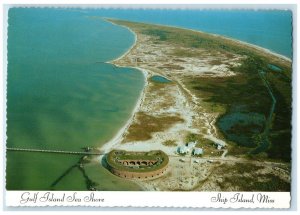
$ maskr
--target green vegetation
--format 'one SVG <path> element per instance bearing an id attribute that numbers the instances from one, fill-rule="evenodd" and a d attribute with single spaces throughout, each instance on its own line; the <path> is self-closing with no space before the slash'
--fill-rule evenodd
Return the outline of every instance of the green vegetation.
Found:
<path id="1" fill-rule="evenodd" d="M 257 56 L 252 56 L 245 59 L 240 67 L 232 68 L 236 73 L 236 76 L 224 77 L 201 77 L 188 81 L 188 86 L 193 89 L 196 94 L 201 98 L 205 98 L 204 101 L 211 104 L 220 105 L 227 111 L 218 118 L 217 125 L 225 137 L 241 146 L 249 147 L 247 153 L 262 153 L 266 152 L 269 158 L 278 159 L 285 161 L 290 161 L 291 145 L 291 83 L 288 79 L 288 76 L 283 76 L 277 73 L 271 72 L 266 67 L 267 63 L 265 59 Z M 266 87 L 258 74 L 258 70 L 268 71 L 266 77 L 277 100 L 271 126 L 269 133 L 264 134 L 267 119 L 269 117 L 272 100 Z M 264 142 L 268 140 L 268 145 Z M 261 135 L 267 135 L 266 137 Z"/>
<path id="2" fill-rule="evenodd" d="M 259 181 L 255 180 L 251 177 L 238 176 L 230 177 L 225 177 L 224 182 L 220 183 L 219 184 L 219 185 L 223 191 L 226 187 L 234 186 L 238 186 L 241 191 L 266 191 L 264 192 L 273 191 L 278 191 L 276 192 L 283 191 L 290 191 L 290 185 L 289 183 L 284 181 L 277 176 L 270 174 L 266 174 L 268 175 L 258 175 L 260 176 L 258 177 L 265 178 L 265 181 Z"/>
<path id="3" fill-rule="evenodd" d="M 214 142 L 202 136 L 204 135 L 201 134 L 190 133 L 186 135 L 186 139 L 184 140 L 188 143 L 189 142 L 193 142 L 197 141 L 196 147 L 202 148 L 204 151 L 204 155 L 202 156 L 207 157 L 220 156 L 223 152 L 222 150 L 218 150 Z"/>
<path id="4" fill-rule="evenodd" d="M 271 174 L 266 174 L 258 173 L 258 171 L 263 169 L 263 166 L 258 166 L 251 164 L 237 163 L 233 165 L 228 165 L 224 164 L 218 167 L 215 173 L 219 175 L 223 175 L 223 179 L 221 182 L 217 182 L 222 190 L 226 190 L 233 187 L 238 187 L 238 190 L 243 191 L 290 191 L 290 184 L 279 177 L 275 175 Z"/>
<path id="5" fill-rule="evenodd" d="M 175 49 L 172 54 L 173 55 L 177 57 L 197 57 L 201 54 L 199 52 L 195 51 L 191 52 L 191 51 L 186 49 L 178 48 L 179 49 Z"/>
<path id="6" fill-rule="evenodd" d="M 210 63 L 212 65 L 220 65 L 224 63 L 223 61 L 222 63 L 222 61 L 218 59 L 213 59 L 215 60 L 211 60 Z"/>
<path id="7" fill-rule="evenodd" d="M 143 172 L 154 171 L 158 169 L 160 169 L 164 167 L 168 164 L 169 160 L 168 156 L 162 151 L 160 150 L 155 150 L 147 152 L 132 152 L 121 150 L 112 150 L 112 151 L 108 153 L 106 157 L 106 161 L 108 165 L 108 168 L 113 168 L 119 170 L 129 171 L 136 172 Z M 139 160 L 143 161 L 152 160 L 150 161 L 155 160 L 156 162 L 155 164 L 148 166 L 135 166 L 137 167 L 133 168 L 130 166 L 125 166 L 118 161 L 122 161 L 123 160 Z"/>
<path id="8" fill-rule="evenodd" d="M 248 52 L 243 50 L 242 50 L 237 47 L 233 42 L 229 41 L 221 41 L 217 38 L 211 35 L 186 30 L 182 29 L 166 27 L 159 26 L 159 29 L 155 26 L 151 26 L 144 25 L 144 30 L 141 31 L 141 33 L 148 35 L 154 36 L 158 40 L 155 42 L 162 42 L 166 41 L 170 43 L 173 43 L 182 47 L 193 48 L 197 48 L 208 49 L 218 51 L 234 52 L 235 53 L 244 54 Z"/>
<path id="9" fill-rule="evenodd" d="M 198 135 L 193 133 L 189 133 L 186 137 L 186 141 L 187 143 L 190 142 L 194 142 L 198 140 Z"/>
<path id="10" fill-rule="evenodd" d="M 231 142 L 231 144 L 227 146 L 228 152 L 227 156 L 228 155 L 229 156 L 234 155 L 232 156 L 247 157 L 249 158 L 250 155 L 252 159 L 254 157 L 250 154 L 248 154 L 249 150 L 249 148 L 247 147 L 242 146 L 238 145 L 233 142 Z M 256 155 L 255 155 L 256 157 L 258 156 Z"/>
<path id="11" fill-rule="evenodd" d="M 137 141 L 141 141 L 148 140 L 152 138 L 152 133 L 161 131 L 165 130 L 169 128 L 174 124 L 179 122 L 183 122 L 183 119 L 177 116 L 151 116 L 143 112 L 138 112 L 136 115 L 136 119 L 135 123 L 131 124 L 125 137 L 124 142 Z"/>
<path id="12" fill-rule="evenodd" d="M 167 140 L 162 143 L 162 144 L 166 146 L 173 147 L 173 146 L 177 146 L 176 141 L 174 140 Z"/>
<path id="13" fill-rule="evenodd" d="M 160 66 L 157 68 L 164 69 L 178 70 L 182 70 L 185 68 L 178 65 L 170 64 L 165 64 L 162 66 Z"/>

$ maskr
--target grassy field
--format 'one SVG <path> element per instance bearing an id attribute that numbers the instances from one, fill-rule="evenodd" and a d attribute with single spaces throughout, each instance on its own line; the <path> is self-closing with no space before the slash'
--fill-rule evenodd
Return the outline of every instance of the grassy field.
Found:
<path id="1" fill-rule="evenodd" d="M 176 141 L 174 140 L 167 140 L 162 143 L 162 144 L 166 146 L 172 147 L 177 146 Z"/>
<path id="2" fill-rule="evenodd" d="M 236 187 L 240 191 L 272 191 L 276 190 L 277 191 L 290 191 L 290 183 L 286 181 L 275 175 L 268 173 L 261 173 L 259 172 L 265 168 L 262 166 L 257 166 L 252 164 L 237 163 L 233 165 L 228 165 L 224 164 L 220 166 L 215 170 L 215 174 L 222 176 L 222 181 L 217 182 L 221 189 L 225 191 L 229 188 Z"/>
<path id="3" fill-rule="evenodd" d="M 147 152 L 132 152 L 120 150 L 112 150 L 112 151 L 108 153 L 106 159 L 107 163 L 110 168 L 114 168 L 120 170 L 136 172 L 145 172 L 152 171 L 163 168 L 164 167 L 168 164 L 169 160 L 168 156 L 163 152 L 159 150 L 155 150 Z M 140 160 L 144 161 L 149 160 L 157 160 L 157 161 L 154 165 L 148 166 L 142 166 L 137 168 L 133 168 L 126 166 L 125 166 L 118 162 L 120 160 Z"/>
<path id="4" fill-rule="evenodd" d="M 163 131 L 171 127 L 174 123 L 183 122 L 183 119 L 178 116 L 152 116 L 147 114 L 143 112 L 138 112 L 136 115 L 136 122 L 131 125 L 130 126 L 123 142 L 148 140 L 152 138 L 152 133 L 156 132 Z"/>

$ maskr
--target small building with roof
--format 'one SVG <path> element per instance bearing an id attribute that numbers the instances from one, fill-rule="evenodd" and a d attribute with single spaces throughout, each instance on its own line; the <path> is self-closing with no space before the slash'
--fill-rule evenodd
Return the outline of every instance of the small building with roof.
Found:
<path id="1" fill-rule="evenodd" d="M 217 149 L 220 150 L 224 148 L 225 148 L 225 143 L 221 142 L 219 142 L 215 143 L 217 142 L 214 143 Z"/>
<path id="2" fill-rule="evenodd" d="M 194 148 L 196 146 L 197 142 L 198 141 L 190 141 L 192 142 L 188 142 L 186 145 L 189 149 Z"/>
<path id="3" fill-rule="evenodd" d="M 180 154 L 185 154 L 189 153 L 189 148 L 186 146 L 181 146 L 177 148 L 177 152 Z"/>
<path id="4" fill-rule="evenodd" d="M 203 150 L 202 148 L 194 148 L 192 152 L 192 155 L 197 156 L 202 156 L 204 151 Z"/>

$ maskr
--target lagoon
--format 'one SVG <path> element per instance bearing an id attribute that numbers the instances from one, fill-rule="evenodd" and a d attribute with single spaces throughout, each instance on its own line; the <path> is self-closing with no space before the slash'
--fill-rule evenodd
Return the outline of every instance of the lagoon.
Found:
<path id="1" fill-rule="evenodd" d="M 282 72 L 282 69 L 277 66 L 272 64 L 268 64 L 268 68 L 269 68 L 274 71 L 277 72 Z"/>
<path id="2" fill-rule="evenodd" d="M 155 75 L 151 77 L 151 80 L 158 83 L 170 83 L 171 81 L 166 78 L 162 76 Z"/>

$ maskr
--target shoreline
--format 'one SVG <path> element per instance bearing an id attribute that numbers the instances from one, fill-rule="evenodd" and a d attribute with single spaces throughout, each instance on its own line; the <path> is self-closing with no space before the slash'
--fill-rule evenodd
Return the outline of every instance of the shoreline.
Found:
<path id="1" fill-rule="evenodd" d="M 164 27 L 170 27 L 178 29 L 182 29 L 192 31 L 197 33 L 201 33 L 211 35 L 217 38 L 220 38 L 225 40 L 229 40 L 233 42 L 253 48 L 259 51 L 262 51 L 268 54 L 273 55 L 284 60 L 286 60 L 290 62 L 292 62 L 292 59 L 288 57 L 281 54 L 275 52 L 267 48 L 262 47 L 258 45 L 254 44 L 244 41 L 238 39 L 223 35 L 206 32 L 199 30 L 192 29 L 188 28 L 175 26 L 167 25 L 153 24 L 156 25 Z"/>
<path id="2" fill-rule="evenodd" d="M 238 40 L 233 38 L 222 36 L 223 35 L 211 34 L 214 36 L 220 38 L 225 39 L 238 43 L 242 45 L 248 46 L 255 49 L 259 51 L 262 51 L 266 53 L 267 54 L 273 55 L 283 60 L 285 60 L 289 62 L 293 62 L 291 61 L 293 60 L 281 54 L 275 52 L 269 49 L 253 44 L 243 41 Z"/>
<path id="3" fill-rule="evenodd" d="M 217 38 L 219 38 L 232 41 L 233 42 L 235 42 L 241 45 L 245 45 L 251 48 L 253 48 L 257 50 L 262 51 L 268 54 L 273 55 L 284 60 L 286 60 L 290 62 L 292 62 L 292 59 L 288 57 L 281 54 L 275 52 L 267 48 L 262 47 L 251 43 L 227 36 L 213 33 L 206 32 L 199 30 L 192 29 L 184 27 L 168 25 L 159 24 L 153 23 L 141 22 L 126 20 L 122 20 L 124 21 L 132 22 L 141 23 L 157 26 L 174 28 L 176 29 L 183 30 L 187 30 L 192 31 L 197 33 L 201 33 L 213 36 Z M 109 21 L 107 19 L 117 20 L 121 20 L 121 19 L 112 18 L 106 17 L 104 17 L 104 21 L 105 20 L 108 22 L 113 23 Z M 133 32 L 131 29 L 126 26 L 121 26 L 127 28 L 132 32 Z M 117 24 L 112 23 L 115 25 Z"/>
<path id="4" fill-rule="evenodd" d="M 144 69 L 136 67 L 127 67 L 130 68 L 134 68 L 140 71 L 144 76 L 145 85 L 144 86 L 131 113 L 130 117 L 125 123 L 118 131 L 113 137 L 112 139 L 105 143 L 100 147 L 97 148 L 99 149 L 105 153 L 106 153 L 110 150 L 117 145 L 121 143 L 123 135 L 127 131 L 133 120 L 135 115 L 138 111 L 144 98 L 145 90 L 148 84 L 147 80 L 149 75 L 149 72 Z M 136 33 L 129 28 L 125 26 L 118 25 L 114 23 L 106 19 L 108 18 L 102 17 L 103 20 L 116 26 L 125 28 L 131 32 L 134 36 L 134 42 L 129 49 L 118 57 L 112 60 L 105 62 L 111 64 L 117 67 L 123 67 L 114 62 L 116 62 L 121 59 L 129 53 L 136 45 L 137 41 L 137 37 Z"/>
<path id="5" fill-rule="evenodd" d="M 145 84 L 143 89 L 140 94 L 139 98 L 138 98 L 135 106 L 131 113 L 131 115 L 129 119 L 126 122 L 119 130 L 114 136 L 113 138 L 98 148 L 105 153 L 106 153 L 114 147 L 121 143 L 124 133 L 127 131 L 140 107 L 144 99 L 145 91 L 148 85 L 148 81 L 147 81 L 149 74 L 149 73 L 147 70 L 136 67 L 128 67 L 138 69 L 142 74 L 143 72 Z M 113 64 L 116 66 L 119 66 L 115 64 Z"/>
<path id="6" fill-rule="evenodd" d="M 104 21 L 116 26 L 125 28 L 126 29 L 131 32 L 134 36 L 134 42 L 125 53 L 122 54 L 118 57 L 112 60 L 107 61 L 106 63 L 112 64 L 118 67 L 121 67 L 113 62 L 115 62 L 121 59 L 129 53 L 133 48 L 134 47 L 136 46 L 137 41 L 137 37 L 136 33 L 126 26 L 124 26 L 118 25 L 114 23 L 109 21 L 110 20 L 106 20 L 108 19 L 104 17 L 102 18 Z"/>

